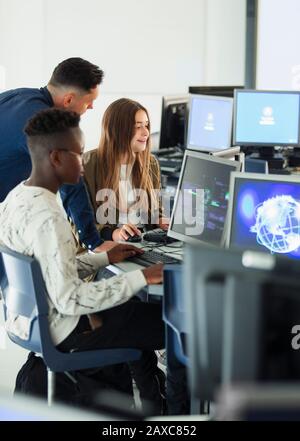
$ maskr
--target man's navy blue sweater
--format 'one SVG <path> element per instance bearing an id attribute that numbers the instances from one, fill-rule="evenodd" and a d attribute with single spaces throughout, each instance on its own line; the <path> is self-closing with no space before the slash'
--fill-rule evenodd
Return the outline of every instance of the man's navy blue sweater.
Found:
<path id="1" fill-rule="evenodd" d="M 31 161 L 25 137 L 24 128 L 28 120 L 35 115 L 38 111 L 55 106 L 47 87 L 38 89 L 24 88 L 10 90 L 0 94 L 0 202 L 4 200 L 8 193 L 18 184 L 29 177 L 31 172 Z M 75 186 L 65 185 L 60 190 L 62 201 L 68 216 L 72 219 L 76 226 L 81 240 L 88 248 L 92 249 L 99 245 L 103 242 L 95 226 L 95 218 L 83 180 Z"/>

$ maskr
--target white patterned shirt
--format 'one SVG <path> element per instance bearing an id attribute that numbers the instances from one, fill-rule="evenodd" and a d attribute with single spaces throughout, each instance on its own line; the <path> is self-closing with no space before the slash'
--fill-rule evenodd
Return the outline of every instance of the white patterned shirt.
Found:
<path id="1" fill-rule="evenodd" d="M 82 278 L 109 264 L 106 253 L 87 253 L 76 258 L 76 249 L 71 228 L 56 200 L 56 195 L 41 187 L 26 186 L 23 182 L 10 192 L 7 197 L 0 205 L 0 243 L 13 250 L 36 258 L 39 262 L 48 293 L 49 317 L 50 332 L 55 345 L 61 343 L 75 328 L 81 315 L 89 314 L 116 306 L 125 302 L 146 285 L 144 274 L 139 270 L 95 282 L 83 282 Z M 6 323 L 7 330 L 25 339 L 29 339 L 29 328 L 30 324 L 27 318 L 9 313 Z"/>

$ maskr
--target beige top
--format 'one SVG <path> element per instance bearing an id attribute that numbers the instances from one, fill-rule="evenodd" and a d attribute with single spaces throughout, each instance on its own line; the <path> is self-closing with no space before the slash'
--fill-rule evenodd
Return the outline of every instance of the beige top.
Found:
<path id="1" fill-rule="evenodd" d="M 116 215 L 115 222 L 103 224 L 97 223 L 96 215 L 97 211 L 102 204 L 96 201 L 96 196 L 101 187 L 100 178 L 101 174 L 105 173 L 109 173 L 109 170 L 104 170 L 101 166 L 100 160 L 99 158 L 98 149 L 94 149 L 85 153 L 83 158 L 84 172 L 84 177 L 85 181 L 92 205 L 94 209 L 96 223 L 98 224 L 99 230 L 108 229 L 112 231 L 117 227 L 120 222 L 120 217 L 118 207 L 116 210 Z M 161 187 L 159 163 L 155 157 L 151 154 L 150 167 L 149 171 L 153 184 L 153 188 L 159 190 Z M 160 205 L 159 210 L 159 218 L 162 214 L 162 209 Z M 151 224 L 151 218 L 149 213 L 148 218 L 148 224 Z M 105 236 L 104 236 L 104 238 L 110 238 Z"/>

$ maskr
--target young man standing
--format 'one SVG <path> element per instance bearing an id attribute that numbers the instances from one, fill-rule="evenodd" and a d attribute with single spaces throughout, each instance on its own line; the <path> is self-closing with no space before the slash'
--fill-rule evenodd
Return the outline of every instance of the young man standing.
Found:
<path id="1" fill-rule="evenodd" d="M 15 187 L 0 205 L 0 243 L 18 252 L 35 257 L 39 262 L 47 289 L 49 309 L 49 328 L 54 343 L 61 351 L 69 351 L 75 348 L 79 350 L 90 350 L 103 348 L 130 347 L 141 349 L 143 355 L 139 361 L 132 363 L 132 371 L 143 398 L 153 401 L 158 413 L 161 403 L 161 399 L 157 382 L 157 362 L 154 350 L 164 347 L 164 328 L 160 305 L 131 300 L 135 293 L 148 284 L 158 283 L 162 282 L 162 265 L 157 265 L 96 282 L 83 282 L 79 276 L 84 277 L 104 266 L 142 252 L 130 244 L 117 245 L 106 253 L 87 253 L 76 258 L 76 249 L 70 226 L 56 200 L 56 194 L 62 184 L 76 184 L 83 172 L 82 162 L 83 146 L 82 134 L 79 125 L 80 116 L 76 113 L 55 109 L 49 109 L 40 112 L 30 120 L 25 129 L 32 162 L 32 170 L 29 179 Z M 29 324 L 25 318 L 9 313 L 6 323 L 7 330 L 25 339 L 29 331 Z M 97 313 L 97 328 L 92 330 L 87 315 Z"/>
<path id="2" fill-rule="evenodd" d="M 23 130 L 28 120 L 41 110 L 53 107 L 76 112 L 80 115 L 93 108 L 93 103 L 99 93 L 99 87 L 103 78 L 103 71 L 93 64 L 81 58 L 70 58 L 61 62 L 55 69 L 47 86 L 39 89 L 25 88 L 10 90 L 0 94 L 0 202 L 4 200 L 8 193 L 23 180 L 29 177 L 32 166 L 25 135 Z M 96 228 L 94 216 L 85 187 L 81 179 L 74 188 L 67 185 L 61 187 L 60 192 L 64 207 L 68 216 L 75 224 L 81 241 L 88 249 L 96 249 L 103 242 Z"/>

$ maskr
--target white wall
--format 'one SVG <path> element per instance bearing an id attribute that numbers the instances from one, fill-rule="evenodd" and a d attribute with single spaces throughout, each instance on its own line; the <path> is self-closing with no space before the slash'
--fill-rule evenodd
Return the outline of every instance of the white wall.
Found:
<path id="1" fill-rule="evenodd" d="M 189 85 L 231 84 L 242 84 L 244 76 L 244 56 L 245 0 L 150 0 L 84 0 L 27 0 L 23 2 L 16 0 L 0 0 L 0 64 L 6 68 L 6 89 L 22 86 L 38 86 L 46 84 L 55 65 L 63 59 L 72 56 L 81 56 L 101 66 L 106 73 L 100 96 L 95 105 L 95 110 L 83 116 L 82 126 L 86 135 L 86 145 L 88 149 L 97 146 L 100 134 L 100 123 L 104 110 L 110 102 L 122 96 L 126 96 L 139 100 L 149 109 L 153 132 L 160 129 L 161 95 L 186 93 Z M 1 87 L 1 67 L 0 69 L 0 89 Z"/>
<path id="2" fill-rule="evenodd" d="M 105 72 L 101 98 L 95 103 L 95 111 L 84 116 L 82 126 L 85 131 L 87 149 L 96 147 L 100 134 L 100 122 L 104 111 L 108 104 L 119 97 L 125 96 L 139 100 L 149 109 L 153 131 L 158 131 L 160 126 L 161 96 L 165 94 L 187 92 L 188 84 L 198 84 L 203 81 L 204 19 L 204 8 L 205 0 L 190 0 L 186 2 L 170 0 L 141 0 L 111 1 L 87 0 L 83 2 L 79 0 L 46 0 L 46 24 L 47 28 L 45 45 L 47 57 L 47 75 L 49 76 L 54 66 L 62 59 L 79 54 L 101 66 Z M 55 23 L 55 34 L 50 31 L 52 23 Z"/>
<path id="3" fill-rule="evenodd" d="M 300 90 L 300 29 L 299 25 L 300 19 L 300 4 L 299 0 L 260 0 L 258 12 L 258 37 L 257 60 L 257 70 L 256 87 L 260 89 L 265 89 Z"/>
<path id="4" fill-rule="evenodd" d="M 127 96 L 141 101 L 150 111 L 153 132 L 159 130 L 162 95 L 187 93 L 189 85 L 223 85 L 242 84 L 244 76 L 245 0 L 48 0 L 0 0 L 0 89 L 20 87 L 39 87 L 46 84 L 55 66 L 63 59 L 73 56 L 81 56 L 99 65 L 105 72 L 105 77 L 99 98 L 95 104 L 95 109 L 86 113 L 81 124 L 86 134 L 86 148 L 96 147 L 100 134 L 100 121 L 104 110 L 110 102 L 122 96 Z M 0 347 L 0 388 L 12 389 L 17 371 L 26 357 L 24 353 L 5 339 L 6 348 Z"/>
<path id="5" fill-rule="evenodd" d="M 18 0 L 0 0 L 0 65 L 4 67 L 6 72 L 6 88 L 23 87 L 36 87 L 40 85 L 41 81 L 46 82 L 43 78 L 43 67 L 44 59 L 43 55 L 44 39 L 44 2 L 40 0 L 27 0 L 23 2 Z"/>
<path id="6" fill-rule="evenodd" d="M 205 61 L 204 66 L 204 85 L 244 85 L 245 67 L 246 15 L 246 0 L 206 0 L 205 40 L 204 57 Z"/>
<path id="7" fill-rule="evenodd" d="M 106 79 L 102 89 L 107 93 L 115 92 L 162 94 L 183 91 L 190 82 L 201 81 L 203 74 L 203 0 L 187 0 L 186 2 L 170 0 L 129 0 L 123 1 L 75 0 L 46 0 L 46 39 L 45 43 L 49 73 L 57 62 L 71 55 L 80 55 L 94 61 L 103 67 L 106 73 Z M 51 33 L 51 26 L 55 22 L 55 33 Z"/>

